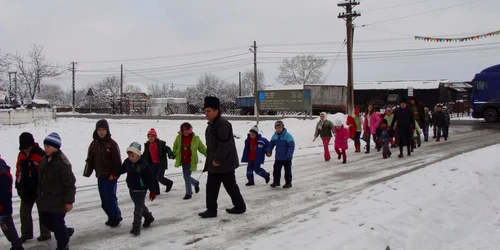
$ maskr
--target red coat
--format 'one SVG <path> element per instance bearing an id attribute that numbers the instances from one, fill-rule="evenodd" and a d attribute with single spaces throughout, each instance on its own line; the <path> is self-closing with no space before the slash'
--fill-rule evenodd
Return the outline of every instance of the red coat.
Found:
<path id="1" fill-rule="evenodd" d="M 355 138 L 357 129 L 355 120 L 354 119 L 351 115 L 348 115 L 347 119 L 346 124 L 348 127 L 349 131 L 349 135 L 351 139 L 353 139 Z"/>
<path id="2" fill-rule="evenodd" d="M 348 145 L 347 141 L 349 138 L 349 133 L 347 129 L 342 125 L 341 127 L 336 127 L 334 128 L 335 132 L 335 138 L 334 147 L 337 148 L 346 150 L 348 149 Z"/>

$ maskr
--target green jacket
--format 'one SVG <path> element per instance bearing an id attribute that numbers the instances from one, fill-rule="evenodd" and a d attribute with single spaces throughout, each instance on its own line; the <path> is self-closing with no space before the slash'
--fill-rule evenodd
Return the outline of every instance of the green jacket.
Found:
<path id="1" fill-rule="evenodd" d="M 199 161 L 198 156 L 198 152 L 199 152 L 205 156 L 207 154 L 205 145 L 203 144 L 198 136 L 193 133 L 192 132 L 193 139 L 191 143 L 191 147 L 190 148 L 192 153 L 191 160 L 191 171 L 193 172 L 197 170 L 197 165 Z M 182 164 L 181 148 L 182 144 L 182 136 L 180 133 L 176 138 L 173 147 L 173 152 L 175 156 L 175 167 L 180 167 Z"/>

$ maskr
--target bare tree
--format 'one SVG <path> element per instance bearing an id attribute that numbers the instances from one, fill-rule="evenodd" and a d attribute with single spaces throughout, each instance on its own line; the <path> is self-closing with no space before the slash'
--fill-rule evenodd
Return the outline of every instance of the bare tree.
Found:
<path id="1" fill-rule="evenodd" d="M 7 77 L 8 71 L 10 65 L 10 61 L 8 59 L 7 55 L 2 54 L 1 50 L 0 53 L 0 88 L 2 88 L 7 89 L 8 85 Z"/>
<path id="2" fill-rule="evenodd" d="M 242 95 L 245 96 L 253 96 L 254 92 L 254 71 L 252 70 L 247 70 L 243 73 L 242 78 Z M 257 72 L 257 76 L 258 90 L 263 90 L 265 85 L 264 84 L 265 78 L 264 73 L 260 68 Z"/>
<path id="3" fill-rule="evenodd" d="M 12 55 L 11 57 L 18 70 L 18 83 L 25 84 L 26 90 L 29 94 L 30 101 L 31 100 L 35 99 L 37 92 L 40 92 L 42 82 L 46 79 L 56 77 L 61 75 L 67 69 L 62 69 L 48 62 L 43 52 L 43 46 L 35 44 L 31 46 L 31 50 L 28 54 L 28 59 L 26 60 L 23 55 Z"/>
<path id="4" fill-rule="evenodd" d="M 124 86 L 123 93 L 143 93 L 143 91 L 140 87 L 133 85 L 129 84 L 125 84 Z"/>
<path id="5" fill-rule="evenodd" d="M 63 107 L 65 102 L 65 93 L 63 89 L 59 85 L 51 84 L 46 84 L 42 85 L 37 97 L 41 99 L 47 100 L 52 105 L 58 106 L 59 107 Z"/>
<path id="6" fill-rule="evenodd" d="M 153 98 L 163 98 L 168 97 L 169 92 L 169 86 L 165 83 L 152 83 L 154 84 L 150 84 L 147 86 L 148 94 Z"/>
<path id="7" fill-rule="evenodd" d="M 98 82 L 91 86 L 93 90 L 94 95 L 94 105 L 97 107 L 115 107 L 115 105 L 119 99 L 121 94 L 121 83 L 119 78 L 115 76 L 108 76 L 98 81 Z"/>
<path id="8" fill-rule="evenodd" d="M 327 64 L 327 60 L 321 57 L 317 57 L 313 55 L 300 55 L 290 59 L 284 59 L 282 63 L 279 67 L 280 72 L 276 79 L 279 82 L 285 85 L 294 85 L 317 84 L 323 84 L 324 80 L 322 79 L 323 73 L 321 69 Z"/>

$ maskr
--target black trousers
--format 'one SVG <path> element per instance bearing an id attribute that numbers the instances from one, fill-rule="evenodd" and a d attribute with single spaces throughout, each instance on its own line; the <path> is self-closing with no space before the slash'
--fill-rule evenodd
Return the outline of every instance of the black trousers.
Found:
<path id="1" fill-rule="evenodd" d="M 206 188 L 206 202 L 207 210 L 216 211 L 218 207 L 218 203 L 217 202 L 220 190 L 221 183 L 223 184 L 226 191 L 230 196 L 234 207 L 238 209 L 246 209 L 246 205 L 242 196 L 239 188 L 236 182 L 235 172 L 234 170 L 225 174 L 208 173 L 208 178 Z"/>
<path id="2" fill-rule="evenodd" d="M 57 249 L 63 249 L 68 246 L 69 241 L 69 237 L 66 225 L 65 224 L 65 219 L 66 213 L 54 213 L 50 212 L 40 211 L 40 219 L 45 226 L 51 231 L 54 232 L 55 237 L 57 241 Z"/>
<path id="3" fill-rule="evenodd" d="M 164 177 L 166 169 L 164 168 L 166 167 L 161 167 L 160 164 L 154 164 L 156 169 L 156 177 L 159 183 L 160 183 L 165 186 L 172 185 L 173 183 L 173 181 L 165 177 Z"/>

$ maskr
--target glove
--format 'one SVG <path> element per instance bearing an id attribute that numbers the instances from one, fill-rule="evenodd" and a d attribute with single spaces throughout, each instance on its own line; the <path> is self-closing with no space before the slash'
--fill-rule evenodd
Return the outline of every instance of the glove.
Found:
<path id="1" fill-rule="evenodd" d="M 150 192 L 149 198 L 151 202 L 152 201 L 156 198 L 156 193 L 154 192 Z"/>
<path id="2" fill-rule="evenodd" d="M 4 212 L 3 211 L 3 205 L 0 205 L 0 213 Z"/>

